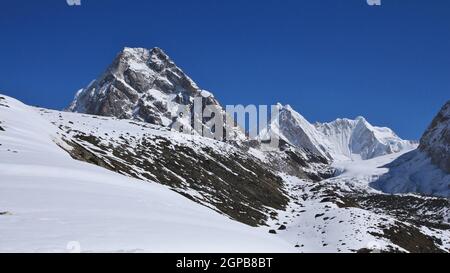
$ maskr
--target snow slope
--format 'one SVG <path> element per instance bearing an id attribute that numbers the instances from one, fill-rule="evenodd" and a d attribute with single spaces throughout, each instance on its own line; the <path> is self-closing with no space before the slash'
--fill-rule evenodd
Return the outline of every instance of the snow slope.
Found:
<path id="1" fill-rule="evenodd" d="M 301 174 L 287 175 L 281 171 L 274 176 L 265 161 L 278 162 L 271 153 L 264 153 L 253 147 L 246 152 L 226 143 L 196 136 L 176 133 L 160 127 L 134 121 L 32 108 L 6 96 L 0 96 L 0 246 L 0 252 L 60 252 L 80 249 L 86 252 L 354 252 L 375 251 L 446 252 L 450 251 L 449 199 L 413 195 L 389 195 L 371 187 L 390 170 L 386 165 L 406 155 L 395 153 L 366 160 L 356 158 L 336 161 L 332 165 L 337 171 L 334 177 L 320 181 Z M 227 218 L 239 219 L 236 214 L 250 214 L 250 220 L 262 206 L 271 217 L 265 222 L 269 227 L 253 228 Z M 84 159 L 94 164 L 73 160 L 66 151 L 72 151 L 74 142 L 89 152 Z M 102 163 L 123 167 L 128 162 L 130 169 L 121 168 L 115 173 L 94 165 Z M 275 210 L 274 200 L 281 187 L 280 203 L 286 199 L 287 205 Z M 268 179 L 277 182 L 279 177 L 280 183 L 253 186 L 253 182 Z M 173 182 L 170 188 L 153 182 L 152 175 L 164 182 Z M 241 189 L 232 182 L 242 177 L 246 178 Z M 200 176 L 182 175 L 191 170 L 201 172 Z M 315 169 L 326 168 L 325 164 L 315 163 Z M 303 159 L 295 157 L 297 165 L 305 163 Z M 158 148 L 140 151 L 140 146 Z M 143 158 L 152 163 L 139 164 Z M 222 184 L 226 186 L 217 188 L 209 186 Z M 273 189 L 266 192 L 265 186 Z"/>
<path id="2" fill-rule="evenodd" d="M 311 124 L 301 115 L 298 112 L 294 111 L 290 105 L 283 106 L 278 102 L 277 107 L 279 111 L 278 116 L 274 117 L 268 127 L 260 132 L 260 138 L 264 140 L 270 139 L 270 135 L 276 135 L 282 140 L 296 147 L 306 149 L 319 156 L 326 158 L 331 159 L 330 149 L 331 151 L 331 145 L 315 127 Z"/>
<path id="3" fill-rule="evenodd" d="M 403 193 L 417 193 L 426 195 L 450 198 L 450 174 L 445 172 L 432 162 L 432 159 L 425 153 L 419 150 L 412 151 L 385 166 L 387 168 L 389 168 L 389 172 L 373 183 L 372 186 L 385 192 L 394 194 Z"/>
<path id="4" fill-rule="evenodd" d="M 386 192 L 391 193 L 418 193 L 428 195 L 445 197 L 450 198 L 450 102 L 447 102 L 433 120 L 421 139 L 419 148 L 399 158 L 386 166 L 391 170 L 383 176 L 377 181 L 373 183 L 373 186 Z"/>
<path id="5" fill-rule="evenodd" d="M 6 96 L 0 96 L 0 103 L 0 197 L 0 252 L 64 252 L 80 244 L 81 251 L 90 252 L 283 252 L 292 251 L 292 247 L 279 239 L 268 235 L 264 229 L 250 227 L 231 220 L 207 208 L 189 200 L 159 184 L 145 182 L 117 174 L 96 166 L 74 160 L 54 142 L 58 139 L 55 135 L 56 127 L 40 117 L 36 110 Z"/>
<path id="6" fill-rule="evenodd" d="M 448 174 L 450 173 L 450 101 L 448 101 L 442 108 L 434 119 L 421 139 L 419 149 L 427 154 L 432 159 L 432 163 L 438 166 L 445 172 Z"/>
<path id="7" fill-rule="evenodd" d="M 342 252 L 352 252 L 364 250 L 379 251 L 433 252 L 440 249 L 448 252 L 450 248 L 450 231 L 446 227 L 444 230 L 423 226 L 417 223 L 431 216 L 436 218 L 438 223 L 446 220 L 448 228 L 449 219 L 445 219 L 450 213 L 449 202 L 444 199 L 423 197 L 411 195 L 386 195 L 376 189 L 372 188 L 371 184 L 390 170 L 384 166 L 408 152 L 400 153 L 387 155 L 368 160 L 352 160 L 335 162 L 334 166 L 339 170 L 338 176 L 319 182 L 313 183 L 287 175 L 283 176 L 290 190 L 294 201 L 286 211 L 280 212 L 279 220 L 275 220 L 271 225 L 276 231 L 278 236 L 296 245 L 299 252 L 327 252 L 331 253 Z M 439 238 L 442 243 L 435 248 L 429 236 Z M 395 238 L 397 233 L 406 234 L 404 238 Z M 428 240 L 426 244 L 420 245 Z"/>
<path id="8" fill-rule="evenodd" d="M 273 209 L 281 209 L 289 202 L 282 189 L 282 181 L 268 164 L 262 162 L 245 149 L 223 142 L 199 136 L 179 133 L 163 127 L 136 121 L 43 109 L 39 109 L 39 114 L 58 128 L 57 136 L 69 147 L 64 147 L 75 159 L 94 164 L 125 175 L 146 181 L 159 183 L 168 186 L 173 190 L 195 201 L 229 216 L 233 219 L 254 226 L 263 225 Z M 317 176 L 324 164 L 312 164 L 312 175 Z M 297 175 L 306 174 L 306 167 L 301 167 L 295 161 L 294 166 L 297 170 Z M 304 160 L 309 163 L 308 155 L 297 155 L 296 160 Z M 292 162 L 289 158 L 277 156 L 285 162 Z M 278 155 L 273 155 L 271 160 Z"/>

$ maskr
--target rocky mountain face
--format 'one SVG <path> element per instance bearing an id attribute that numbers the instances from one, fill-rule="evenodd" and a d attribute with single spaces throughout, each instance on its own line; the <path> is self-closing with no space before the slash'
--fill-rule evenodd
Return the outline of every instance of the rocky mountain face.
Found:
<path id="1" fill-rule="evenodd" d="M 126 176 L 146 181 L 159 183 L 188 198 L 236 220 L 252 226 L 264 225 L 271 219 L 277 217 L 277 211 L 285 209 L 290 201 L 289 194 L 279 173 L 288 173 L 309 181 L 319 181 L 333 175 L 332 169 L 327 166 L 326 160 L 290 146 L 280 151 L 267 153 L 245 145 L 236 145 L 199 136 L 175 132 L 163 126 L 154 125 L 144 122 L 66 112 L 59 112 L 40 108 L 39 115 L 58 128 L 55 139 L 62 149 L 66 150 L 74 159 L 90 163 Z"/>
<path id="2" fill-rule="evenodd" d="M 415 148 L 415 143 L 401 139 L 389 128 L 378 127 L 372 126 L 364 117 L 359 117 L 354 120 L 346 119 L 338 119 L 329 123 L 317 123 L 313 125 L 309 122 L 300 114 L 293 109 L 289 105 L 285 106 L 279 104 L 279 117 L 270 124 L 269 129 L 261 133 L 261 138 L 264 139 L 268 130 L 279 136 L 283 140 L 296 147 L 303 148 L 308 150 L 315 154 L 326 158 L 331 161 L 359 158 L 365 160 L 388 154 L 396 153 L 401 151 Z"/>
<path id="3" fill-rule="evenodd" d="M 188 76 L 159 48 L 154 48 L 150 50 L 142 48 L 125 48 L 116 58 L 106 71 L 96 80 L 77 93 L 68 110 L 73 112 L 114 117 L 121 119 L 132 119 L 166 127 L 178 128 L 188 133 L 204 135 L 213 135 L 216 129 L 207 123 L 218 114 L 226 123 L 227 115 L 213 95 L 208 91 L 200 89 L 194 81 Z M 241 129 L 233 124 L 227 124 L 229 127 L 228 134 L 223 136 L 235 140 L 245 140 L 245 135 Z M 210 117 L 205 117 L 197 113 L 194 108 L 194 100 L 199 100 L 200 110 L 204 110 L 207 105 L 213 109 Z M 194 123 L 198 121 L 199 127 Z"/>
<path id="4" fill-rule="evenodd" d="M 389 193 L 417 193 L 436 196 L 450 197 L 450 102 L 447 102 L 434 119 L 420 140 L 420 144 L 418 149 L 407 153 L 386 166 L 389 168 L 389 172 L 373 183 L 374 187 Z"/>
<path id="5" fill-rule="evenodd" d="M 274 118 L 268 128 L 264 130 L 260 133 L 260 138 L 265 139 L 272 134 L 278 136 L 283 141 L 299 148 L 305 149 L 317 155 L 328 159 L 332 159 L 330 152 L 330 146 L 312 124 L 311 124 L 301 115 L 298 112 L 294 111 L 290 105 L 284 106 L 280 104 L 277 104 L 278 112 L 278 117 Z"/>
<path id="6" fill-rule="evenodd" d="M 443 170 L 448 173 L 450 173 L 450 101 L 448 101 L 443 107 L 438 114 L 434 119 L 431 124 L 426 131 L 421 139 L 419 149 L 424 152 L 428 154 L 431 158 L 433 163 L 438 166 Z"/>

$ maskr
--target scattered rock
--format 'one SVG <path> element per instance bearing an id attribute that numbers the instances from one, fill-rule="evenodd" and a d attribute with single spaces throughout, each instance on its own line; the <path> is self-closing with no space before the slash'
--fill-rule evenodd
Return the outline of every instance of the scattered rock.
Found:
<path id="1" fill-rule="evenodd" d="M 269 233 L 272 234 L 276 234 L 278 233 L 274 230 L 269 230 Z"/>
<path id="2" fill-rule="evenodd" d="M 364 248 L 360 249 L 356 252 L 359 254 L 365 254 L 372 253 L 372 250 L 367 248 Z"/>
<path id="3" fill-rule="evenodd" d="M 412 253 L 440 253 L 445 252 L 438 246 L 439 242 L 432 237 L 422 233 L 418 228 L 408 225 L 402 223 L 398 223 L 394 226 L 389 227 L 391 228 L 384 229 L 382 233 L 368 232 L 373 236 L 380 238 L 384 238 L 389 240 L 396 245 Z"/>

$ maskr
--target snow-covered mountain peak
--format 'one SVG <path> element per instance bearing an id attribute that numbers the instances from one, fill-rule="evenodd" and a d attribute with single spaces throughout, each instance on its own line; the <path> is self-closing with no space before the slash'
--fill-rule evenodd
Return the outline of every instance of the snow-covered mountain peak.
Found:
<path id="1" fill-rule="evenodd" d="M 305 117 L 300 114 L 300 113 L 295 111 L 289 104 L 285 105 L 281 105 L 280 103 L 279 110 L 280 114 L 280 118 L 287 122 L 292 123 L 305 123 L 305 125 L 311 125 L 306 119 Z"/>
<path id="2" fill-rule="evenodd" d="M 277 104 L 278 112 L 278 116 L 273 120 L 269 126 L 269 130 L 271 130 L 271 134 L 278 135 L 280 139 L 296 147 L 306 149 L 319 156 L 330 159 L 331 157 L 328 152 L 329 146 L 323 143 L 323 138 L 313 125 L 308 122 L 301 114 L 297 112 L 289 105 L 283 105 L 279 103 Z M 262 135 L 267 134 L 267 130 L 263 130 Z"/>
<path id="3" fill-rule="evenodd" d="M 279 110 L 279 118 L 274 121 L 270 126 L 271 130 L 275 133 L 279 135 L 280 138 L 297 147 L 301 147 L 330 160 L 337 161 L 353 159 L 369 159 L 383 155 L 394 153 L 414 148 L 415 144 L 409 141 L 401 140 L 391 129 L 383 127 L 377 127 L 370 124 L 364 117 L 360 116 L 353 120 L 344 118 L 327 123 L 318 123 L 312 124 L 308 121 L 299 113 L 293 110 L 291 106 L 278 104 Z"/>
<path id="4" fill-rule="evenodd" d="M 355 121 L 360 122 L 367 123 L 367 122 L 366 118 L 362 116 L 359 116 L 355 118 Z"/>
<path id="5" fill-rule="evenodd" d="M 212 93 L 202 89 L 172 61 L 170 57 L 161 49 L 156 47 L 152 49 L 126 47 L 120 52 L 112 63 L 103 74 L 76 95 L 68 110 L 73 112 L 116 117 L 120 119 L 133 119 L 161 126 L 182 128 L 184 132 L 195 134 L 211 135 L 214 129 L 207 124 L 210 119 L 201 117 L 193 113 L 195 98 L 202 98 L 202 107 L 211 106 L 215 108 L 225 116 L 225 111 Z M 246 139 L 243 131 L 236 127 L 229 130 L 227 137 L 237 140 Z M 198 121 L 202 128 L 193 127 L 194 120 Z"/>
<path id="6" fill-rule="evenodd" d="M 137 73 L 141 73 L 148 76 L 161 76 L 166 77 L 170 74 L 174 74 L 180 79 L 184 79 L 194 87 L 193 89 L 198 89 L 198 87 L 175 63 L 163 50 L 157 47 L 150 49 L 125 47 L 118 55 L 110 68 L 118 78 L 124 78 L 123 72 L 129 71 L 133 71 Z M 141 92 L 146 90 L 137 90 Z"/>

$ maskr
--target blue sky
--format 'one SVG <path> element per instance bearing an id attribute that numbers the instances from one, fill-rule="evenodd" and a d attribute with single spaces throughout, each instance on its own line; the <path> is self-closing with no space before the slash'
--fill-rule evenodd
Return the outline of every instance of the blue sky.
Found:
<path id="1" fill-rule="evenodd" d="M 273 104 L 277 102 L 291 105 L 311 121 L 328 121 L 340 117 L 364 116 L 373 124 L 392 127 L 403 138 L 418 139 L 439 109 L 450 97 L 450 0 L 382 0 L 382 7 L 369 7 L 364 0 L 172 0 L 82 0 L 81 7 L 69 7 L 64 0 L 3 0 L 0 5 L 0 92 L 17 98 L 29 104 L 58 109 L 62 109 L 70 103 L 75 92 L 103 72 L 123 46 L 150 48 L 156 46 L 163 48 L 202 88 L 213 91 L 223 104 Z"/>

